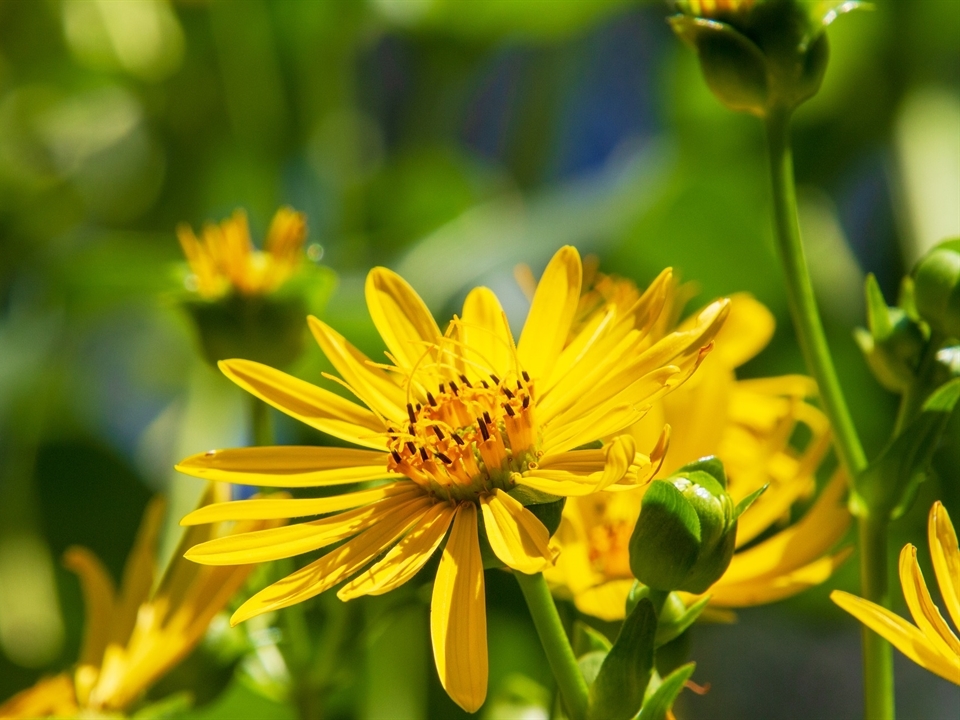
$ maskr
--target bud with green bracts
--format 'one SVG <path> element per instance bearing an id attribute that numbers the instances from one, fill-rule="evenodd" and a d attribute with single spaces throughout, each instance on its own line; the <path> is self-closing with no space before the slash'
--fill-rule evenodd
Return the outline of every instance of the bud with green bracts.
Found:
<path id="1" fill-rule="evenodd" d="M 934 333 L 950 338 L 960 339 L 960 238 L 942 242 L 927 253 L 917 264 L 912 273 L 914 281 L 914 298 L 916 309 L 921 318 L 929 324 Z"/>
<path id="2" fill-rule="evenodd" d="M 669 19 L 676 34 L 697 52 L 705 79 L 712 92 L 729 108 L 763 117 L 775 108 L 794 109 L 817 92 L 821 85 L 828 61 L 828 45 L 824 29 L 839 15 L 860 6 L 856 1 L 807 3 L 803 0 L 678 0 L 677 7 L 681 13 Z"/>
<path id="3" fill-rule="evenodd" d="M 865 283 L 868 329 L 855 328 L 854 336 L 874 375 L 885 388 L 893 392 L 903 393 L 915 379 L 919 363 L 927 341 L 921 326 L 903 308 L 887 306 L 875 277 L 869 273 Z"/>
<path id="4" fill-rule="evenodd" d="M 683 467 L 667 479 L 654 481 L 644 495 L 640 514 L 629 543 L 631 572 L 640 582 L 656 590 L 667 592 L 677 590 L 700 594 L 705 591 L 725 573 L 734 553 L 738 517 L 763 492 L 763 488 L 736 505 L 726 491 L 726 480 L 722 464 L 716 457 L 707 457 Z"/>

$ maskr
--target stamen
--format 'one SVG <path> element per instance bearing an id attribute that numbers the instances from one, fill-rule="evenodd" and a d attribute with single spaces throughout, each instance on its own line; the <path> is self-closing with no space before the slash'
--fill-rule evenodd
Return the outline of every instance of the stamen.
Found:
<path id="1" fill-rule="evenodd" d="M 514 393 L 509 390 L 508 388 L 504 387 L 502 390 L 505 395 L 510 399 L 512 399 L 515 397 Z"/>
<path id="2" fill-rule="evenodd" d="M 416 417 L 414 409 L 412 403 L 407 403 L 406 407 L 407 409 L 408 415 L 411 423 L 416 423 Z"/>
<path id="3" fill-rule="evenodd" d="M 449 383 L 451 390 L 454 395 L 458 394 L 459 389 L 455 382 L 451 380 Z"/>
<path id="4" fill-rule="evenodd" d="M 494 384 L 498 385 L 500 384 L 500 380 L 496 375 L 492 374 L 491 373 L 490 377 Z"/>
<path id="5" fill-rule="evenodd" d="M 465 385 L 465 386 L 473 388 L 472 387 L 472 386 L 468 379 L 464 374 L 460 374 L 459 376 Z"/>
<path id="6" fill-rule="evenodd" d="M 440 441 L 444 440 L 444 435 L 442 431 L 439 426 L 434 425 L 432 428 Z"/>
<path id="7" fill-rule="evenodd" d="M 427 398 L 431 406 L 432 407 L 436 407 L 437 405 L 436 401 L 433 395 L 428 391 L 427 392 Z"/>
<path id="8" fill-rule="evenodd" d="M 464 441 L 458 434 L 454 433 L 451 436 L 454 441 L 460 446 L 466 445 Z"/>
<path id="9" fill-rule="evenodd" d="M 507 404 L 504 404 L 503 406 L 506 412 L 510 417 L 514 417 L 516 414 L 511 405 Z"/>
<path id="10" fill-rule="evenodd" d="M 425 448 L 421 447 L 419 452 L 422 459 L 425 462 L 429 460 L 429 457 L 427 452 Z"/>
<path id="11" fill-rule="evenodd" d="M 481 384 L 485 389 L 489 389 L 489 384 L 484 380 L 480 380 Z"/>
<path id="12" fill-rule="evenodd" d="M 477 418 L 477 423 L 481 432 L 484 441 L 489 440 L 490 434 L 487 428 L 485 423 L 482 418 Z"/>
<path id="13" fill-rule="evenodd" d="M 395 450 L 391 451 L 392 456 L 396 463 L 398 463 L 398 464 L 402 462 L 402 458 L 399 453 Z"/>
<path id="14" fill-rule="evenodd" d="M 448 456 L 441 452 L 437 452 L 436 455 L 441 461 L 450 466 L 453 462 Z"/>
<path id="15" fill-rule="evenodd" d="M 529 383 L 530 381 L 530 377 L 527 371 L 523 370 L 521 374 L 524 381 Z"/>
<path id="16" fill-rule="evenodd" d="M 415 455 L 417 451 L 416 445 L 411 441 L 408 441 L 406 444 L 407 449 L 410 451 L 411 455 Z"/>
<path id="17" fill-rule="evenodd" d="M 493 422 L 489 414 L 489 412 L 485 411 L 483 413 L 483 418 L 487 424 L 493 424 Z"/>
<path id="18" fill-rule="evenodd" d="M 530 400 L 529 396 L 525 396 L 523 399 L 522 404 L 523 408 L 526 409 L 530 406 L 529 405 Z"/>

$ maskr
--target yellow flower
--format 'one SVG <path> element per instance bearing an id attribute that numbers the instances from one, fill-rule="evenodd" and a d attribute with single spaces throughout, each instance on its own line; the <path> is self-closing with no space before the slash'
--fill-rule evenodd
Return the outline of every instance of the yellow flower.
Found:
<path id="1" fill-rule="evenodd" d="M 899 565 L 900 580 L 906 602 L 916 625 L 911 624 L 883 607 L 842 591 L 833 591 L 830 599 L 888 641 L 917 664 L 955 684 L 960 685 L 960 640 L 945 621 L 931 597 L 917 561 L 917 549 L 908 543 L 901 551 Z M 949 515 L 938 500 L 931 508 L 928 524 L 928 540 L 934 569 L 943 601 L 955 627 L 960 628 L 960 553 L 957 536 Z"/>
<path id="2" fill-rule="evenodd" d="M 218 225 L 209 224 L 204 227 L 201 241 L 187 224 L 177 227 L 177 234 L 191 271 L 190 282 L 200 296 L 206 299 L 215 299 L 234 291 L 244 295 L 264 295 L 276 290 L 294 273 L 302 259 L 306 230 L 305 216 L 287 207 L 279 209 L 274 216 L 262 251 L 254 248 L 250 236 L 246 213 L 240 209 Z"/>
<path id="3" fill-rule="evenodd" d="M 180 556 L 189 546 L 213 537 L 214 526 L 189 529 L 156 589 L 152 591 L 156 569 L 155 552 L 165 504 L 156 498 L 148 507 L 126 565 L 119 593 L 105 567 L 93 553 L 82 547 L 68 548 L 63 564 L 79 576 L 85 604 L 85 628 L 80 657 L 75 670 L 43 680 L 7 701 L 0 709 L 0 718 L 68 717 L 80 714 L 123 711 L 198 645 L 213 617 L 222 609 L 247 578 L 251 567 L 207 568 L 183 560 Z M 238 523 L 237 532 L 269 527 L 268 522 Z"/>
<path id="4" fill-rule="evenodd" d="M 367 449 L 320 447 L 263 447 L 210 452 L 185 459 L 177 469 L 200 478 L 263 486 L 318 487 L 387 479 L 391 482 L 340 495 L 314 499 L 240 501 L 199 510 L 183 519 L 189 524 L 226 519 L 296 517 L 335 513 L 322 519 L 203 544 L 186 553 L 189 559 L 208 564 L 254 563 L 289 557 L 348 541 L 254 596 L 235 613 L 232 622 L 298 603 L 349 579 L 337 594 L 342 599 L 387 592 L 412 578 L 450 534 L 442 553 L 431 602 L 431 633 L 436 664 L 443 687 L 461 707 L 474 712 L 485 699 L 488 672 L 483 568 L 478 527 L 481 517 L 491 549 L 507 567 L 530 575 L 549 567 L 557 557 L 546 526 L 513 495 L 575 496 L 634 487 L 648 481 L 657 470 L 667 442 L 662 435 L 649 456 L 636 453 L 634 438 L 620 433 L 641 417 L 655 400 L 691 375 L 726 314 L 726 302 L 711 305 L 688 331 L 667 335 L 641 353 L 648 327 L 637 320 L 657 317 L 655 312 L 621 313 L 613 304 L 566 343 L 580 298 L 582 271 L 578 251 L 566 246 L 552 258 L 537 288 L 519 342 L 515 343 L 497 297 L 487 288 L 474 289 L 443 334 L 422 301 L 404 280 L 386 268 L 374 268 L 367 278 L 366 296 L 371 316 L 386 345 L 390 364 L 373 363 L 323 322 L 310 317 L 312 333 L 342 378 L 329 377 L 356 394 L 365 407 L 264 365 L 238 359 L 220 363 L 225 375 L 267 403 L 314 428 Z M 649 309 L 662 305 L 662 288 L 654 288 L 638 301 Z M 613 438 L 602 447 L 581 449 L 600 438 Z"/>
<path id="5" fill-rule="evenodd" d="M 792 376 L 736 381 L 735 369 L 756 355 L 769 342 L 774 330 L 774 318 L 763 305 L 745 294 L 732 297 L 729 317 L 716 338 L 714 349 L 687 384 L 659 401 L 644 419 L 630 429 L 639 443 L 648 440 L 654 427 L 668 423 L 672 429 L 670 449 L 663 466 L 664 474 L 707 455 L 717 455 L 724 463 L 732 498 L 737 502 L 766 484 L 769 490 L 739 519 L 737 547 L 746 546 L 788 516 L 791 505 L 815 492 L 815 473 L 829 445 L 829 426 L 823 414 L 805 400 L 816 392 L 813 382 L 804 376 Z M 844 478 L 838 474 L 799 522 L 734 555 L 726 574 L 710 588 L 712 607 L 741 607 L 779 600 L 825 580 L 848 553 L 826 555 L 847 530 L 851 519 L 843 503 Z M 560 595 L 571 595 L 580 611 L 607 620 L 623 619 L 625 600 L 633 582 L 629 564 L 628 543 L 640 509 L 644 488 L 612 496 L 599 495 L 568 502 L 556 537 L 563 551 L 555 567 L 545 574 Z M 598 274 L 592 294 L 594 302 L 581 305 L 582 316 L 589 317 L 600 298 L 627 304 L 637 291 L 631 282 Z M 660 333 L 669 332 L 690 292 L 666 274 L 654 282 L 668 288 Z M 790 439 L 800 431 L 810 436 L 801 452 L 792 448 Z M 689 322 L 679 325 L 686 332 Z"/>

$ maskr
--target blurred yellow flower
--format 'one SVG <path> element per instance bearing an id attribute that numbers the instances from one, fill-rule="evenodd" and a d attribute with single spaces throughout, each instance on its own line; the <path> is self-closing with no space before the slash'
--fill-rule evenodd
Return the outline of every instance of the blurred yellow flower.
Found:
<path id="1" fill-rule="evenodd" d="M 731 298 L 730 314 L 702 368 L 681 388 L 665 397 L 630 430 L 639 443 L 647 441 L 653 429 L 667 423 L 672 427 L 670 449 L 663 466 L 663 474 L 704 456 L 717 455 L 724 463 L 730 493 L 736 503 L 764 485 L 770 487 L 738 521 L 737 548 L 743 548 L 786 519 L 794 503 L 815 493 L 815 473 L 830 445 L 829 425 L 824 415 L 806 401 L 817 390 L 809 377 L 791 376 L 737 381 L 735 369 L 756 355 L 771 340 L 775 319 L 763 305 L 745 294 Z M 709 589 L 713 608 L 757 605 L 781 599 L 826 580 L 848 553 L 827 554 L 846 532 L 850 519 L 844 503 L 845 480 L 838 473 L 800 521 L 736 553 L 725 575 Z M 568 502 L 556 536 L 563 551 L 555 567 L 545 574 L 560 595 L 571 595 L 580 611 L 609 621 L 624 617 L 625 600 L 634 581 L 630 571 L 628 545 L 639 512 L 644 488 L 612 496 L 599 495 Z M 581 317 L 588 318 L 603 301 L 626 304 L 638 291 L 631 282 L 598 274 L 590 296 L 594 302 L 581 305 Z M 672 329 L 690 291 L 666 272 L 654 281 L 668 288 L 659 326 L 647 342 L 653 343 Z M 802 450 L 793 447 L 797 435 L 806 435 Z M 680 332 L 688 332 L 689 321 L 679 324 Z"/>
<path id="2" fill-rule="evenodd" d="M 263 295 L 278 289 L 295 271 L 302 260 L 304 243 L 306 236 L 306 223 L 304 215 L 284 206 L 275 213 L 262 250 L 257 250 L 251 240 L 246 213 L 242 210 L 235 211 L 233 215 L 219 224 L 206 224 L 200 240 L 188 225 L 182 223 L 176 230 L 190 269 L 189 286 L 205 299 L 215 299 L 234 291 L 244 295 Z"/>
<path id="3" fill-rule="evenodd" d="M 932 599 L 917 561 L 917 549 L 911 544 L 907 544 L 900 553 L 899 574 L 905 600 L 916 625 L 910 623 L 881 606 L 842 591 L 833 591 L 830 599 L 885 639 L 917 664 L 955 684 L 960 685 L 960 640 L 946 622 Z M 960 553 L 957 536 L 949 515 L 938 500 L 931 508 L 928 524 L 928 541 L 934 569 L 943 601 L 956 628 L 960 629 Z"/>
<path id="4" fill-rule="evenodd" d="M 205 543 L 187 552 L 187 558 L 206 564 L 254 563 L 289 557 L 348 541 L 251 598 L 232 617 L 234 623 L 306 600 L 352 577 L 337 593 L 343 599 L 386 592 L 411 579 L 447 539 L 434 586 L 431 607 L 431 633 L 436 664 L 444 689 L 464 709 L 475 712 L 485 699 L 488 677 L 483 567 L 477 523 L 482 518 L 490 548 L 507 567 L 530 575 L 550 567 L 557 556 L 547 529 L 524 503 L 637 487 L 652 478 L 663 456 L 667 439 L 661 434 L 649 456 L 637 453 L 634 437 L 621 433 L 641 417 L 656 399 L 684 381 L 695 370 L 728 311 L 725 300 L 708 307 L 690 327 L 651 344 L 644 339 L 662 304 L 664 287 L 651 288 L 630 313 L 611 305 L 566 342 L 581 298 L 582 266 L 576 249 L 566 246 L 553 257 L 536 289 L 519 342 L 515 343 L 498 299 L 488 288 L 476 288 L 467 296 L 463 310 L 442 333 L 419 296 L 399 275 L 377 267 L 367 277 L 366 296 L 371 316 L 388 349 L 389 364 L 373 363 L 323 322 L 310 317 L 312 333 L 342 378 L 331 377 L 359 398 L 366 407 L 264 365 L 243 360 L 221 362 L 223 373 L 255 396 L 316 429 L 368 449 L 321 447 L 261 447 L 206 453 L 183 460 L 177 469 L 200 478 L 264 486 L 331 486 L 386 479 L 390 482 L 351 493 L 315 499 L 241 501 L 204 508 L 184 518 L 186 524 L 245 518 L 287 518 L 336 513 L 322 519 Z M 611 438 L 603 447 L 581 449 L 602 438 Z"/>
<path id="5" fill-rule="evenodd" d="M 79 546 L 66 550 L 63 564 L 79 576 L 85 604 L 84 640 L 75 670 L 45 679 L 0 705 L 0 718 L 66 717 L 123 711 L 137 701 L 147 689 L 189 654 L 202 638 L 212 618 L 219 613 L 248 577 L 252 567 L 205 568 L 181 559 L 186 548 L 215 536 L 216 525 L 187 530 L 172 561 L 154 591 L 157 540 L 165 505 L 158 497 L 148 505 L 133 548 L 127 560 L 119 593 L 105 567 L 92 552 Z M 241 532 L 277 525 L 258 521 L 239 523 L 235 530 Z M 214 499 L 214 489 L 209 490 L 206 500 Z"/>

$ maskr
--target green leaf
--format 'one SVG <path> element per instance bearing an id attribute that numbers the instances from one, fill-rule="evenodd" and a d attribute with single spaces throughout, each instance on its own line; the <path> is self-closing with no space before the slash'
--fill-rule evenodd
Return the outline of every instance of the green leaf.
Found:
<path id="1" fill-rule="evenodd" d="M 920 414 L 884 450 L 857 479 L 854 492 L 851 496 L 850 504 L 852 513 L 862 517 L 867 514 L 895 519 L 908 510 L 916 494 L 919 484 L 925 480 L 934 453 L 939 445 L 948 421 L 960 397 L 960 377 L 946 383 L 933 392 L 924 403 Z"/>
<path id="2" fill-rule="evenodd" d="M 873 273 L 868 273 L 865 282 L 865 295 L 868 327 L 872 335 L 878 339 L 883 339 L 889 336 L 893 329 L 889 316 L 888 307 L 878 283 Z"/>
<path id="3" fill-rule="evenodd" d="M 535 504 L 527 506 L 528 510 L 539 519 L 541 523 L 545 526 L 551 536 L 558 530 L 562 517 L 563 509 L 567 498 L 561 498 L 553 502 Z"/>
<path id="4" fill-rule="evenodd" d="M 581 673 L 589 686 L 593 684 L 599 674 L 602 665 L 608 653 L 600 650 L 595 650 L 584 655 L 578 658 L 578 664 Z"/>
<path id="5" fill-rule="evenodd" d="M 736 521 L 766 490 L 769 486 L 769 484 L 763 486 L 740 501 L 736 506 L 733 515 L 733 521 Z"/>
<path id="6" fill-rule="evenodd" d="M 682 666 L 665 678 L 653 693 L 646 699 L 636 720 L 665 720 L 667 714 L 687 681 L 692 675 L 696 664 L 692 662 Z"/>
<path id="7" fill-rule="evenodd" d="M 580 657 L 588 653 L 596 651 L 601 651 L 605 653 L 611 649 L 612 645 L 608 638 L 601 633 L 580 620 L 574 621 L 573 636 L 573 648 L 575 656 Z"/>
<path id="8" fill-rule="evenodd" d="M 645 598 L 639 601 L 635 609 L 626 619 L 615 642 L 604 660 L 596 679 L 590 689 L 590 702 L 588 713 L 589 720 L 631 720 L 640 709 L 653 670 L 655 637 L 657 625 L 657 616 L 653 603 Z"/>
<path id="9" fill-rule="evenodd" d="M 692 625 L 706 608 L 711 597 L 707 595 L 685 609 L 679 616 L 669 617 L 667 613 L 663 611 L 656 631 L 655 646 L 660 647 L 667 644 L 681 635 Z M 668 603 L 674 598 L 680 599 L 676 594 L 671 593 Z"/>

